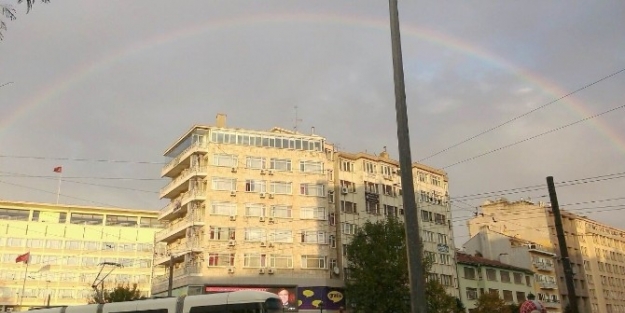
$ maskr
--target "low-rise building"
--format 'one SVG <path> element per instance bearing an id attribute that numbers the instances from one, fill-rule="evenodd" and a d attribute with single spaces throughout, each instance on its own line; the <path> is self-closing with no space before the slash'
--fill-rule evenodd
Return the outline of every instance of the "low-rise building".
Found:
<path id="1" fill-rule="evenodd" d="M 534 274 L 531 270 L 514 266 L 495 260 L 491 260 L 480 256 L 476 256 L 461 252 L 456 252 L 456 258 L 458 273 L 458 277 L 460 292 L 460 298 L 466 309 L 471 313 L 475 308 L 477 299 L 484 293 L 495 293 L 506 302 L 510 304 L 515 303 L 521 303 L 526 300 L 528 294 L 533 293 L 534 289 Z"/>

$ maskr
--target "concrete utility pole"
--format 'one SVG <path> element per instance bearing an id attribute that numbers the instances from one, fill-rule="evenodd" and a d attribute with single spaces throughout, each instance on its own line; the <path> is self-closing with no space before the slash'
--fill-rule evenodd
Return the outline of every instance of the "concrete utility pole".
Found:
<path id="1" fill-rule="evenodd" d="M 173 252 L 171 256 L 170 255 L 169 268 L 168 287 L 168 297 L 170 297 L 172 296 L 173 286 L 173 281 L 174 261 L 174 257 Z"/>
<path id="2" fill-rule="evenodd" d="M 412 164 L 407 113 L 401 45 L 397 0 L 389 0 L 391 37 L 392 41 L 392 52 L 394 71 L 397 129 L 402 190 L 403 190 L 403 205 L 405 213 L 405 224 L 410 283 L 411 313 L 426 313 L 425 282 L 423 267 L 423 255 L 418 217 L 418 210 L 416 206 L 414 186 L 412 171 Z"/>
<path id="3" fill-rule="evenodd" d="M 553 178 L 554 177 L 550 176 L 546 178 L 547 182 L 551 206 L 554 216 L 554 221 L 560 252 L 568 294 L 568 300 L 572 313 L 579 313 L 577 298 L 574 285 L 573 276 L 574 275 L 569 258 L 568 251 L 562 223 L 562 221 Z"/>

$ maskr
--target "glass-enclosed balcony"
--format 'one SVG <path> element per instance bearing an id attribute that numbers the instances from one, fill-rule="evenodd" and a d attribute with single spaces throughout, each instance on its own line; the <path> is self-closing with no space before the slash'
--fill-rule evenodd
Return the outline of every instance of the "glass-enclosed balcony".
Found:
<path id="1" fill-rule="evenodd" d="M 179 194 L 189 190 L 190 179 L 191 180 L 195 178 L 203 178 L 207 176 L 207 166 L 196 166 L 184 169 L 180 174 L 164 187 L 160 191 L 160 197 L 172 199 L 178 196 Z"/>

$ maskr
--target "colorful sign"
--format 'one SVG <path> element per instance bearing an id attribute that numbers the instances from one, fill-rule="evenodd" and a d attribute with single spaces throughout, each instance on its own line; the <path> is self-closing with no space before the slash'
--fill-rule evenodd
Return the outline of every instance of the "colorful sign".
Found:
<path id="1" fill-rule="evenodd" d="M 316 286 L 314 287 L 298 287 L 299 309 L 304 309 L 311 310 L 323 308 L 329 310 L 338 310 L 345 307 L 345 300 L 343 288 L 337 288 L 321 286 Z"/>
<path id="2" fill-rule="evenodd" d="M 232 286 L 205 286 L 204 293 L 234 292 L 232 291 L 249 290 L 262 291 L 274 293 L 280 297 L 283 303 L 284 311 L 287 312 L 293 312 L 298 311 L 298 304 L 302 301 L 298 301 L 297 296 L 296 288 L 292 287 L 274 287 Z"/>

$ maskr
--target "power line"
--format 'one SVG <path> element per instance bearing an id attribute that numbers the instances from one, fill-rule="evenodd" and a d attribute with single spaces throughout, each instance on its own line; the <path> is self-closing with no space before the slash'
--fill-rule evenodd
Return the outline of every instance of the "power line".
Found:
<path id="1" fill-rule="evenodd" d="M 7 155 L 0 155 L 0 158 L 26 159 L 47 160 L 67 161 L 86 162 L 109 163 L 123 163 L 136 164 L 159 165 L 164 165 L 169 163 L 164 162 L 144 161 L 121 160 L 99 159 L 78 158 L 60 157 L 53 157 L 31 156 Z"/>
<path id="2" fill-rule="evenodd" d="M 505 145 L 500 147 L 478 155 L 465 159 L 444 167 L 441 169 L 444 169 L 463 163 L 485 156 L 498 151 L 506 149 L 511 147 L 534 139 L 566 128 L 586 121 L 617 110 L 621 109 L 625 107 L 625 105 L 620 105 L 622 106 L 615 107 L 608 110 L 576 121 L 562 126 L 557 127 L 545 132 L 529 137 L 511 144 Z"/>
<path id="3" fill-rule="evenodd" d="M 563 96 L 538 107 L 504 122 L 479 133 L 437 152 L 422 159 L 418 162 L 422 162 L 433 157 L 452 149 L 463 144 L 499 128 L 544 108 L 576 93 L 592 86 L 598 83 L 610 78 L 624 71 L 625 71 L 625 67 L 623 69 L 608 75 L 600 79 L 575 90 Z"/>

